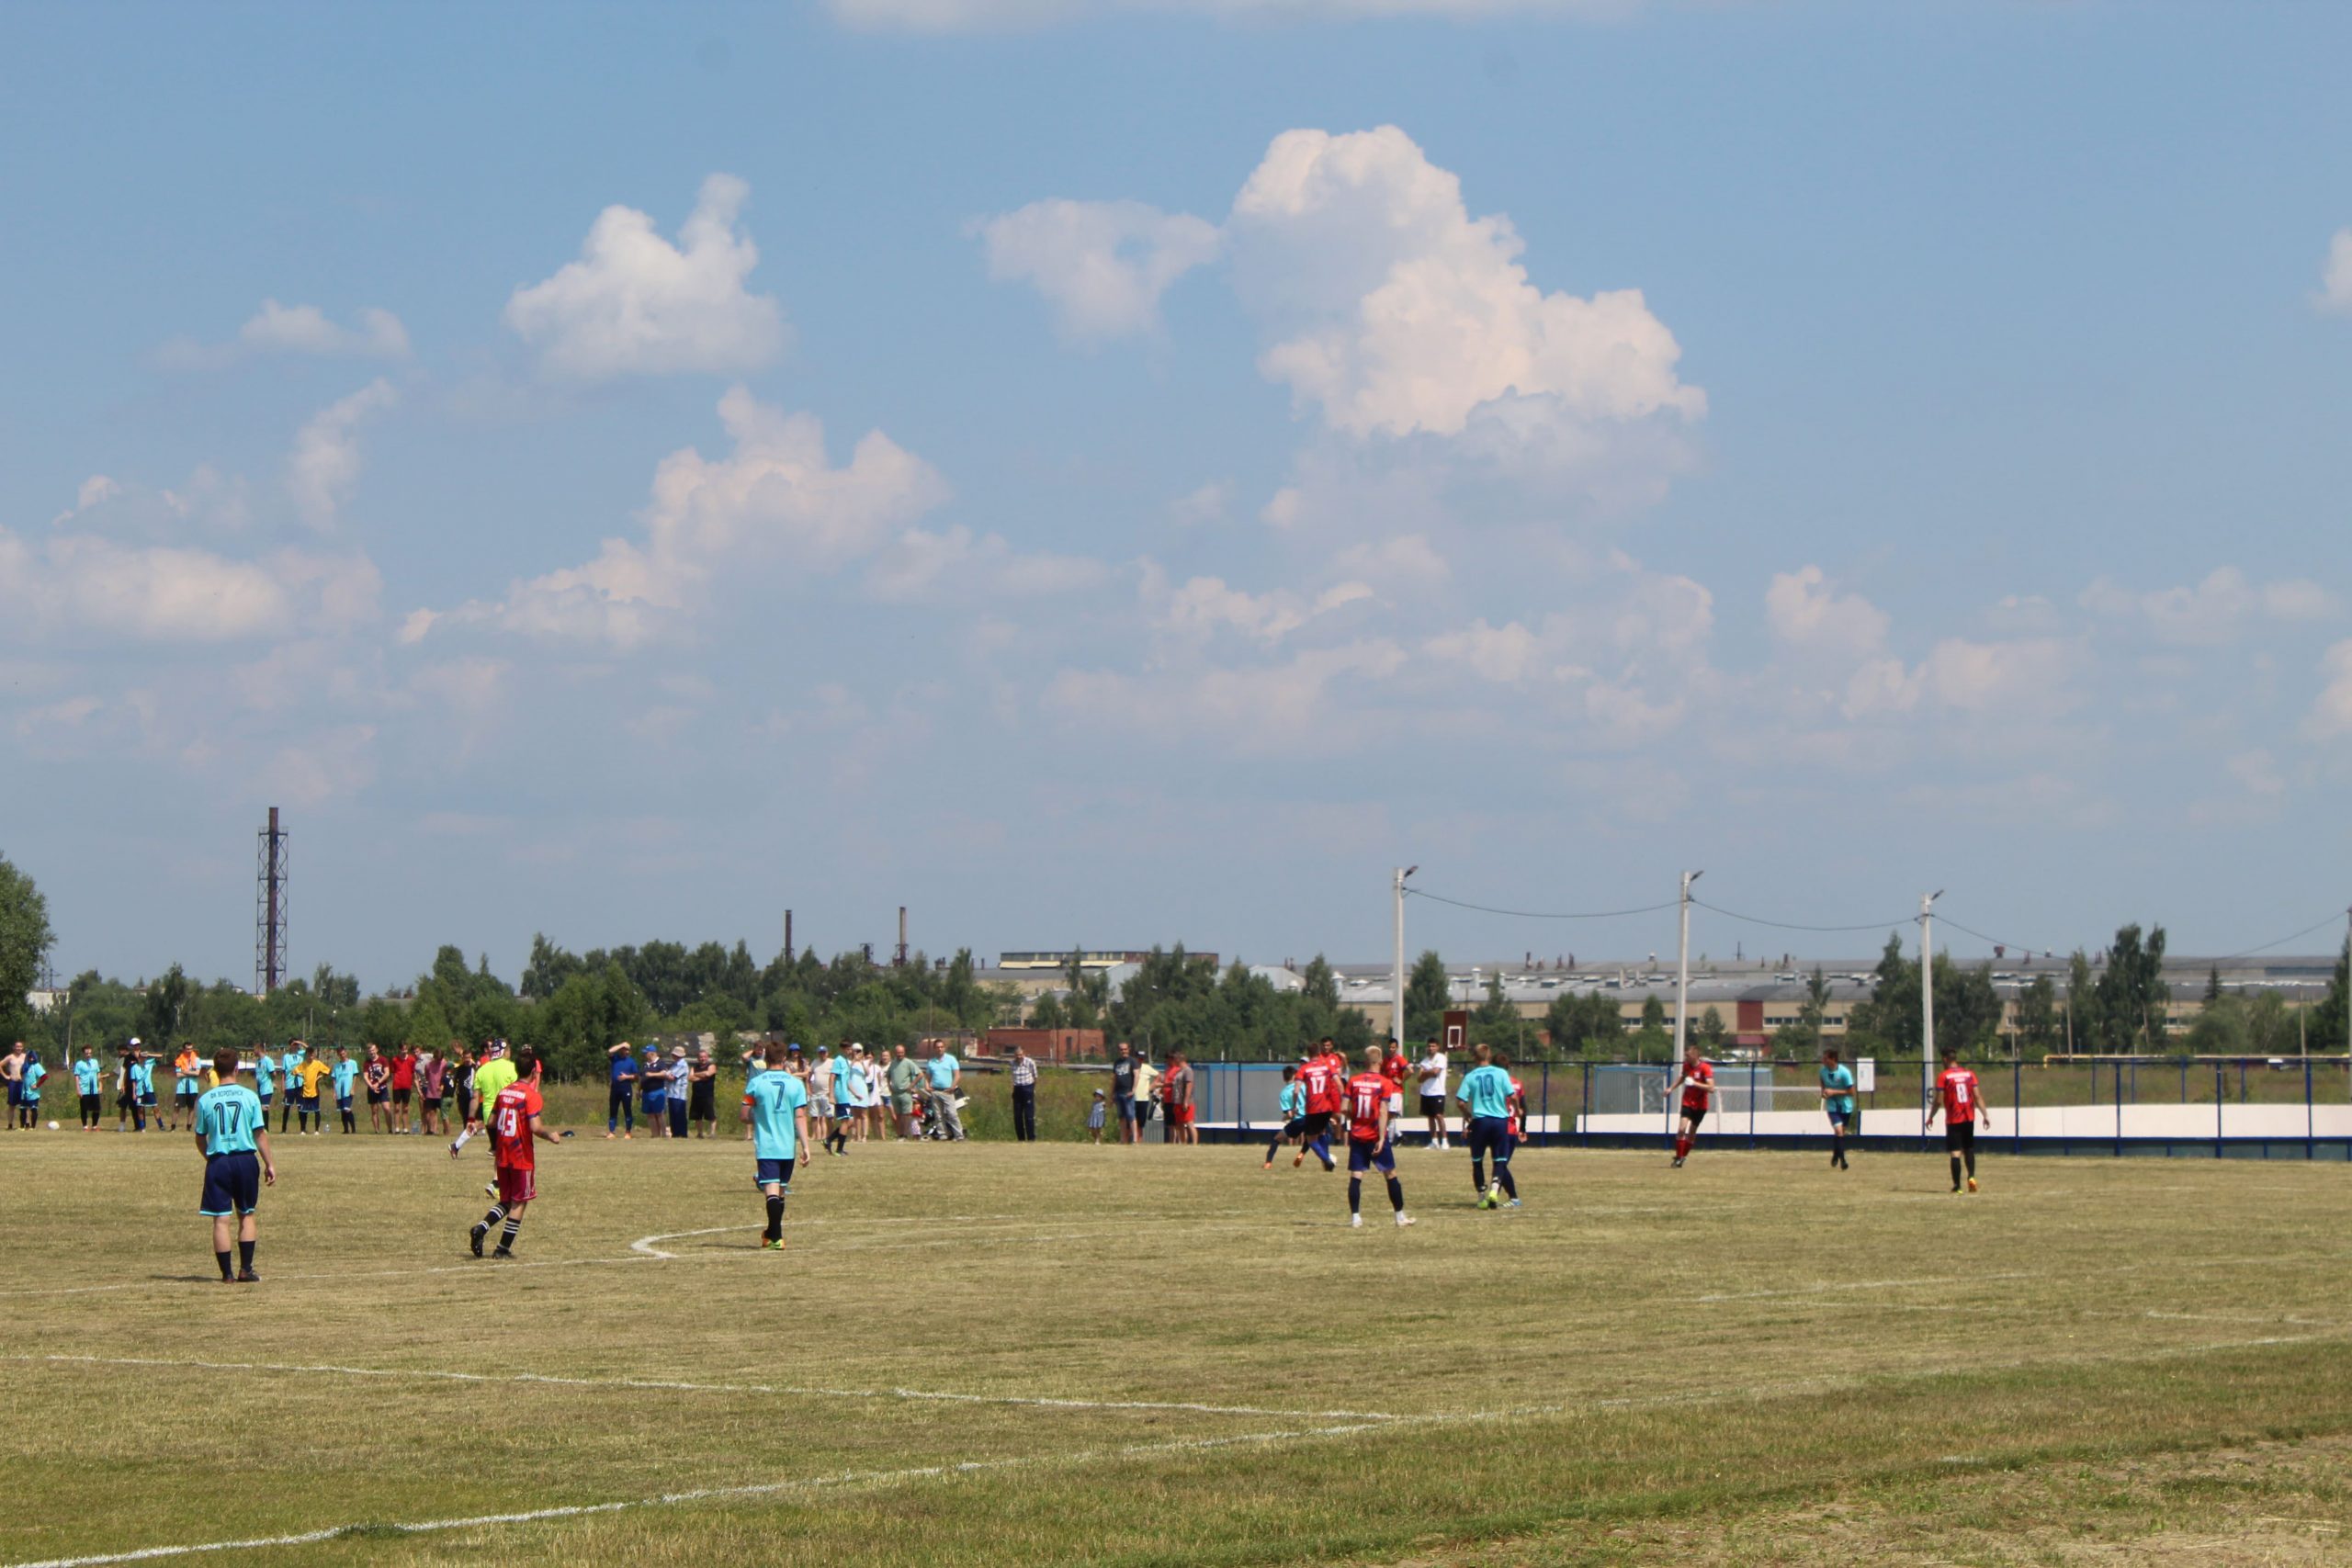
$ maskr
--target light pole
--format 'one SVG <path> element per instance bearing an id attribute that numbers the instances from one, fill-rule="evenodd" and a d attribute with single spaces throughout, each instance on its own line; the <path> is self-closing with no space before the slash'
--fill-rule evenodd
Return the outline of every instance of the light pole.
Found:
<path id="1" fill-rule="evenodd" d="M 1919 922 L 1921 930 L 1920 964 L 1920 980 L 1922 990 L 1923 1048 L 1922 1064 L 1923 1079 L 1921 1110 L 1924 1128 L 1934 1093 L 1936 1053 L 1934 1028 L 1932 955 L 1932 904 L 1942 896 L 1943 889 L 1922 897 Z"/>
<path id="2" fill-rule="evenodd" d="M 1690 913 L 1692 885 L 1703 874 L 1703 871 L 1687 871 L 1681 874 L 1679 903 L 1679 941 L 1677 1004 L 1673 1044 L 1665 1068 L 1664 1086 L 1670 1090 L 1675 1073 L 1686 1049 L 1688 1006 Z M 1671 1103 L 1663 1105 L 1670 1129 L 1674 1119 Z M 1662 1094 L 1662 1103 L 1671 1100 L 1670 1094 Z"/>
<path id="3" fill-rule="evenodd" d="M 1405 990 L 1406 984 L 1404 909 L 1407 880 L 1419 870 L 1418 865 L 1394 869 L 1392 882 L 1393 902 L 1393 930 L 1392 1013 L 1390 1032 L 1401 1052 L 1406 1034 Z"/>

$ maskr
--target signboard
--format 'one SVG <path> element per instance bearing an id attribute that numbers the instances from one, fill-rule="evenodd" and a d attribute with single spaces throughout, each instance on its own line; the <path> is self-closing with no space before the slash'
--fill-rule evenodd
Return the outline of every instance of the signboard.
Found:
<path id="1" fill-rule="evenodd" d="M 1449 1055 L 1460 1053 L 1466 1049 L 1466 1039 L 1469 1013 L 1464 1010 L 1446 1010 L 1443 1015 L 1442 1038 L 1442 1047 Z"/>
<path id="2" fill-rule="evenodd" d="M 1857 1092 L 1866 1094 L 1875 1092 L 1875 1058 L 1857 1058 L 1853 1064 L 1856 1078 Z"/>

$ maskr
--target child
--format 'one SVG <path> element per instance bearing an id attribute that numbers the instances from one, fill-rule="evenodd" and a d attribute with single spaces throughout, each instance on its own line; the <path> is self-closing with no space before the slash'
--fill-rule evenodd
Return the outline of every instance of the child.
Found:
<path id="1" fill-rule="evenodd" d="M 1087 1124 L 1092 1144 L 1101 1145 L 1106 1121 L 1106 1092 L 1098 1089 L 1093 1093 L 1092 1102 L 1089 1111 Z"/>

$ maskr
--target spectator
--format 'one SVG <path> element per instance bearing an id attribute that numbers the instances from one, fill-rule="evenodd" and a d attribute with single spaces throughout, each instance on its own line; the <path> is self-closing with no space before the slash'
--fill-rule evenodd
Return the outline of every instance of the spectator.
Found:
<path id="1" fill-rule="evenodd" d="M 955 1141 L 966 1141 L 966 1134 L 961 1122 L 956 1102 L 961 1085 L 960 1062 L 948 1049 L 944 1041 L 934 1043 L 935 1055 L 928 1066 L 930 1111 L 942 1135 Z"/>
<path id="2" fill-rule="evenodd" d="M 448 1089 L 450 1062 L 447 1053 L 432 1053 L 421 1058 L 419 1074 L 421 1096 L 421 1131 L 427 1135 L 447 1135 L 447 1131 L 442 1111 L 443 1103 Z"/>
<path id="3" fill-rule="evenodd" d="M 413 1134 L 410 1109 L 415 1085 L 417 1056 L 413 1044 L 404 1043 L 390 1065 L 391 1111 L 394 1134 Z"/>
<path id="4" fill-rule="evenodd" d="M 637 1073 L 633 1044 L 625 1041 L 608 1048 L 609 1065 L 607 1142 L 617 1136 L 625 1141 L 633 1137 L 635 1089 Z"/>
<path id="5" fill-rule="evenodd" d="M 899 1137 L 911 1139 L 917 1135 L 915 1097 L 923 1074 L 919 1065 L 908 1057 L 905 1046 L 893 1047 L 888 1076 L 892 1110 Z"/>
<path id="6" fill-rule="evenodd" d="M 1016 1044 L 1011 1068 L 1013 1129 L 1016 1141 L 1036 1141 L 1036 1088 L 1038 1069 L 1036 1061 L 1026 1053 L 1025 1046 Z"/>
<path id="7" fill-rule="evenodd" d="M 1113 1108 L 1118 1120 L 1118 1138 L 1123 1145 L 1136 1141 L 1136 1132 L 1134 1112 L 1137 1065 L 1128 1043 L 1123 1042 L 1118 1046 L 1113 1067 Z"/>
<path id="8" fill-rule="evenodd" d="M 650 1136 L 658 1140 L 668 1136 L 666 1111 L 668 1081 L 659 1048 L 650 1045 L 646 1050 L 639 1078 L 642 1112 L 648 1120 Z"/>
<path id="9" fill-rule="evenodd" d="M 1093 1091 L 1092 1101 L 1089 1111 L 1087 1123 L 1091 1142 L 1098 1146 L 1102 1144 L 1105 1120 L 1106 1095 L 1104 1090 L 1098 1089 Z"/>
<path id="10" fill-rule="evenodd" d="M 390 1069 L 375 1043 L 366 1044 L 366 1056 L 362 1075 L 370 1117 L 371 1132 L 389 1132 L 391 1126 L 388 1103 Z"/>
<path id="11" fill-rule="evenodd" d="M 1130 1105 L 1132 1134 L 1126 1141 L 1138 1145 L 1142 1143 L 1144 1126 L 1150 1121 L 1159 1073 L 1150 1064 L 1147 1053 L 1137 1052 L 1135 1069 L 1135 1085 Z"/>
<path id="12" fill-rule="evenodd" d="M 666 1073 L 669 1123 L 669 1134 L 673 1139 L 683 1140 L 688 1136 L 689 1099 L 694 1068 L 687 1059 L 684 1046 L 677 1045 L 673 1048 L 672 1058 Z"/>
<path id="13" fill-rule="evenodd" d="M 695 1125 L 695 1137 L 707 1139 L 715 1132 L 716 1111 L 716 1080 L 718 1069 L 709 1046 L 701 1046 L 698 1051 L 689 1076 L 689 1119 Z"/>
<path id="14" fill-rule="evenodd" d="M 1170 1052 L 1170 1066 L 1164 1080 L 1168 1102 L 1170 1141 L 1183 1145 L 1196 1143 L 1195 1121 L 1194 1074 L 1182 1052 Z"/>

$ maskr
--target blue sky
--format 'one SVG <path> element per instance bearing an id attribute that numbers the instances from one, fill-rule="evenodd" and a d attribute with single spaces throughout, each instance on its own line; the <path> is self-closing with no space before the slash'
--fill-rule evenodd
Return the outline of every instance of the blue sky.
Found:
<path id="1" fill-rule="evenodd" d="M 512 974 L 534 930 L 577 947 L 673 936 L 778 944 L 784 908 L 820 949 L 888 939 L 899 902 L 930 950 L 1184 942 L 1256 959 L 1385 953 L 1386 867 L 1413 861 L 1432 890 L 1520 908 L 1600 909 L 1664 899 L 1686 863 L 1726 908 L 1820 924 L 1897 917 L 1936 886 L 1965 924 L 2037 946 L 2092 945 L 2124 919 L 2164 920 L 2179 948 L 2227 952 L 2281 935 L 2346 902 L 2352 760 L 2352 107 L 2339 82 L 2352 22 L 2335 7 L 1198 1 L 842 0 L 803 7 L 15 7 L 1 17 L 0 676 L 6 852 L 50 892 L 61 968 L 251 974 L 251 831 L 274 802 L 294 827 L 293 956 L 395 982 L 453 941 Z M 1415 938 L 1464 955 L 1667 948 L 1666 919 L 1539 927 L 1418 906 Z M 1702 913 L 1698 947 L 1789 945 Z"/>

